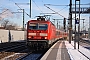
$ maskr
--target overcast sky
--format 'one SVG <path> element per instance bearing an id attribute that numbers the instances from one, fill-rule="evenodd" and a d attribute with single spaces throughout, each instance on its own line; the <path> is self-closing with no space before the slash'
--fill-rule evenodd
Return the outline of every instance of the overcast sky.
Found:
<path id="1" fill-rule="evenodd" d="M 8 19 L 12 21 L 13 22 L 17 23 L 18 25 L 22 26 L 22 13 L 17 13 L 11 14 L 10 11 L 13 12 L 18 12 L 18 11 L 22 12 L 23 11 L 17 9 L 21 9 L 20 8 L 25 10 L 26 13 L 25 13 L 25 23 L 29 20 L 31 19 L 35 19 L 35 16 L 41 15 L 45 15 L 43 14 L 39 14 L 42 13 L 53 13 L 57 12 L 61 15 L 56 14 L 52 14 L 53 15 L 50 14 L 48 15 L 51 15 L 51 19 L 55 18 L 58 19 L 63 19 L 63 17 L 68 18 L 69 12 L 69 6 L 66 5 L 69 5 L 70 1 L 71 0 L 31 0 L 32 2 L 31 1 L 32 6 L 32 10 L 31 13 L 32 11 L 31 18 L 27 15 L 26 14 L 27 13 L 28 14 L 30 14 L 30 9 L 28 4 L 25 3 L 29 3 L 30 0 L 0 0 L 0 13 L 4 12 L 2 11 L 8 9 L 10 9 L 8 11 L 8 13 L 9 11 L 8 16 L 4 14 L 7 14 L 5 13 L 1 16 L 0 14 L 0 17 L 3 17 L 4 19 Z M 87 26 L 89 25 L 88 20 L 89 22 L 89 14 L 85 14 L 81 15 L 81 18 L 87 20 L 85 22 Z M 90 0 L 81 0 L 80 3 L 83 4 L 90 4 Z M 80 7 L 89 7 L 90 5 L 83 5 Z M 72 4 L 76 3 L 75 2 L 75 0 L 72 0 Z M 48 6 L 50 9 L 48 9 L 48 8 L 44 6 L 45 3 L 47 7 Z M 64 5 L 62 6 L 54 6 L 56 5 Z M 62 20 L 61 23 L 60 21 L 61 25 L 63 24 Z M 52 5 L 47 5 L 47 4 L 51 4 Z M 16 2 L 17 4 L 18 5 L 15 4 Z M 73 16 L 74 18 L 74 13 Z M 82 20 L 81 23 L 82 25 Z M 73 25 L 74 27 L 74 22 Z M 50 10 L 51 9 L 53 10 Z M 54 11 L 56 12 L 53 12 Z"/>

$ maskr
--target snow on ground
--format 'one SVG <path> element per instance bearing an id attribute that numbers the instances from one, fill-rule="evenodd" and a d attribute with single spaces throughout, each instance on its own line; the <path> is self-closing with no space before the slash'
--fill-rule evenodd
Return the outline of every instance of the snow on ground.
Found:
<path id="1" fill-rule="evenodd" d="M 82 54 L 77 50 L 79 49 L 74 49 L 73 45 L 74 47 L 73 43 L 74 44 L 73 40 L 70 45 L 68 41 L 65 41 L 66 48 L 68 49 L 68 52 L 70 56 L 71 60 L 90 60 L 87 58 Z M 80 46 L 80 50 L 81 52 L 84 51 L 88 56 L 88 53 L 90 57 L 90 49 L 89 51 L 86 49 Z M 75 45 L 77 46 L 77 44 Z M 78 47 L 76 47 L 76 48 L 77 48 Z"/>
<path id="2" fill-rule="evenodd" d="M 89 58 L 90 60 L 90 50 L 83 47 L 79 45 L 79 51 Z M 71 44 L 74 46 L 74 42 L 72 40 Z M 76 48 L 78 48 L 78 44 L 76 42 Z"/>

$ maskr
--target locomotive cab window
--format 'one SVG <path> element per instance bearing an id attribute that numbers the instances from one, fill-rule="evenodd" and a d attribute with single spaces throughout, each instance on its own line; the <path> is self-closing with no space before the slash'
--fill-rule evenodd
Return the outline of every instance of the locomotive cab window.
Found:
<path id="1" fill-rule="evenodd" d="M 47 30 L 48 25 L 47 24 L 43 24 L 35 23 L 30 23 L 29 25 L 29 29 L 38 30 Z"/>
<path id="2" fill-rule="evenodd" d="M 39 29 L 42 30 L 47 30 L 47 26 L 48 28 L 47 24 L 39 24 Z"/>
<path id="3" fill-rule="evenodd" d="M 34 24 L 30 23 L 29 25 L 29 29 L 38 29 L 38 28 L 37 24 Z"/>

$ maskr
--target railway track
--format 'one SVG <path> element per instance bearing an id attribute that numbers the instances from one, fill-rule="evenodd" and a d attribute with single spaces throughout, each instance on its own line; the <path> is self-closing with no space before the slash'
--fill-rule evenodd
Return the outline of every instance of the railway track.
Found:
<path id="1" fill-rule="evenodd" d="M 10 52 L 3 52 L 2 56 L 4 57 L 2 57 L 0 59 L 5 60 L 40 60 L 40 59 L 43 55 L 45 53 L 45 49 L 43 52 L 43 50 L 41 51 L 31 51 L 27 53 L 16 53 L 12 52 L 14 53 Z M 1 54 L 0 53 L 0 55 L 1 55 Z M 3 55 L 4 55 L 5 56 L 3 56 Z"/>
<path id="2" fill-rule="evenodd" d="M 1 57 L 0 55 L 0 59 L 3 60 L 16 60 L 16 58 L 22 57 L 20 56 L 27 54 L 25 53 L 20 53 L 8 52 L 2 52 L 4 53 L 0 53 Z M 3 55 L 1 55 L 1 54 L 2 54 Z"/>
<path id="3" fill-rule="evenodd" d="M 87 59 L 90 60 L 90 55 L 87 54 L 90 52 L 90 41 L 89 40 L 83 39 L 80 40 L 80 44 L 82 47 L 84 47 L 84 48 L 80 48 L 79 51 L 82 55 L 84 55 Z M 85 48 L 86 48 L 86 49 Z"/>
<path id="4" fill-rule="evenodd" d="M 84 39 L 80 40 L 80 45 L 84 47 L 85 48 L 89 49 L 90 51 L 90 41 L 89 40 L 85 40 Z"/>
<path id="5" fill-rule="evenodd" d="M 7 43 L 3 44 L 5 43 L 1 44 L 0 51 L 0 59 L 6 60 L 8 58 L 13 57 L 11 56 L 18 57 L 19 57 L 27 53 L 23 53 L 27 51 L 28 53 L 28 50 L 25 44 L 26 43 L 18 43 L 14 42 L 16 43 Z M 2 47 L 3 47 L 3 48 L 2 49 Z M 11 58 L 11 60 L 12 60 L 12 59 Z"/>
<path id="6" fill-rule="evenodd" d="M 20 46 L 21 45 L 25 45 L 25 43 L 18 43 L 14 42 L 16 43 L 7 43 L 3 44 L 5 43 L 1 44 L 0 45 L 0 52 L 9 50 L 10 49 L 14 47 Z"/>
<path id="7" fill-rule="evenodd" d="M 8 44 L 3 45 L 5 44 L 3 44 L 1 48 L 0 46 L 0 60 L 25 60 L 29 59 L 33 60 L 40 59 L 40 57 L 44 54 L 46 50 L 39 50 L 41 51 L 37 50 L 39 51 L 32 50 L 28 50 L 28 48 L 27 48 L 25 43 L 12 43 L 8 45 Z M 7 46 L 6 47 L 6 45 L 7 45 Z M 2 49 L 2 47 L 3 47 L 3 48 Z"/>
<path id="8" fill-rule="evenodd" d="M 43 55 L 48 51 L 50 47 L 51 47 L 56 43 L 53 43 L 53 45 L 46 49 L 39 50 L 37 51 L 38 50 L 33 51 L 30 53 L 24 56 L 22 56 L 16 60 L 40 60 Z"/>
<path id="9" fill-rule="evenodd" d="M 40 60 L 42 56 L 46 53 L 51 46 L 50 47 L 45 49 L 42 49 L 38 50 L 40 49 L 31 50 L 29 53 L 18 58 L 15 60 Z"/>

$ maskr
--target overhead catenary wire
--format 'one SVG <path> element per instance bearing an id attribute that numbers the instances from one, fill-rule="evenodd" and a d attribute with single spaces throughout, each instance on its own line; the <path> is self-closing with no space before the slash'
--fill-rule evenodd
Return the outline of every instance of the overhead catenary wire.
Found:
<path id="1" fill-rule="evenodd" d="M 2 12 L 2 13 L 0 13 L 0 18 L 3 18 L 1 16 L 2 14 L 9 10 L 9 9 L 6 9 L 5 11 Z M 1 19 L 0 20 L 1 20 Z M 3 20 L 3 19 L 2 19 Z"/>
<path id="2" fill-rule="evenodd" d="M 44 5 L 55 6 L 66 6 L 65 9 L 66 7 L 70 5 L 60 5 L 50 4 L 46 4 Z M 82 5 L 90 5 L 90 3 L 86 4 L 79 4 Z M 60 11 L 64 9 L 64 8 L 60 10 Z M 71 18 L 74 19 L 76 17 Z M 78 16 L 77 14 L 76 18 Z M 76 4 L 71 4 L 74 5 Z M 77 5 L 78 5 L 78 4 L 77 3 Z M 58 10 L 58 12 L 59 12 L 59 11 Z M 55 14 L 55 13 L 54 12 L 54 14 Z"/>
<path id="3" fill-rule="evenodd" d="M 43 12 L 38 6 L 34 0 L 32 0 L 41 12 L 43 13 Z"/>
<path id="4" fill-rule="evenodd" d="M 22 8 L 16 3 L 12 0 L 13 4 L 14 2 L 16 6 L 18 6 L 22 11 Z M 30 15 L 24 11 L 26 14 L 27 15 L 30 17 Z"/>
<path id="5" fill-rule="evenodd" d="M 60 5 L 50 4 L 46 4 L 44 5 L 55 6 L 66 6 L 57 12 L 59 12 L 63 10 L 68 6 L 70 5 Z M 55 14 L 54 12 L 53 14 Z M 67 19 L 67 18 L 66 17 L 66 19 Z"/>
<path id="6" fill-rule="evenodd" d="M 16 5 L 22 10 L 21 6 L 20 8 L 19 6 L 16 2 L 15 5 Z M 30 17 L 30 15 L 24 11 L 29 17 Z"/>
<path id="7" fill-rule="evenodd" d="M 87 4 L 80 4 L 80 5 L 84 5 L 85 6 L 85 5 L 90 5 L 90 3 Z M 72 4 L 72 5 L 75 5 L 75 4 Z M 76 5 L 79 5 L 79 4 L 76 4 Z"/>
<path id="8" fill-rule="evenodd" d="M 44 5 L 55 6 L 66 6 L 59 11 L 58 12 L 62 11 L 64 9 L 68 6 L 70 5 L 58 5 L 50 4 L 46 4 Z"/>
<path id="9" fill-rule="evenodd" d="M 57 14 L 62 17 L 67 19 L 69 19 L 65 17 L 52 9 L 44 4 L 45 8 L 46 7 Z"/>
<path id="10" fill-rule="evenodd" d="M 68 5 L 58 5 L 50 4 L 46 4 L 44 5 L 55 6 L 70 6 Z"/>
<path id="11" fill-rule="evenodd" d="M 67 7 L 67 6 L 63 8 L 60 10 L 61 11 Z M 58 12 L 59 12 L 59 11 L 58 10 Z"/>
<path id="12" fill-rule="evenodd" d="M 52 4 L 47 4 L 45 5 L 54 6 L 70 6 L 68 5 L 58 5 L 54 4 L 56 5 Z M 81 4 L 80 5 L 90 5 L 90 3 L 86 4 Z M 73 4 L 71 5 L 75 5 L 75 4 Z M 79 5 L 79 4 L 76 4 L 77 5 Z"/>
<path id="13" fill-rule="evenodd" d="M 0 15 L 9 10 L 10 9 L 7 9 L 1 13 L 0 14 Z"/>
<path id="14" fill-rule="evenodd" d="M 39 13 L 42 14 L 57 14 L 55 12 L 53 13 Z M 67 6 L 58 11 L 59 12 L 66 8 Z"/>

